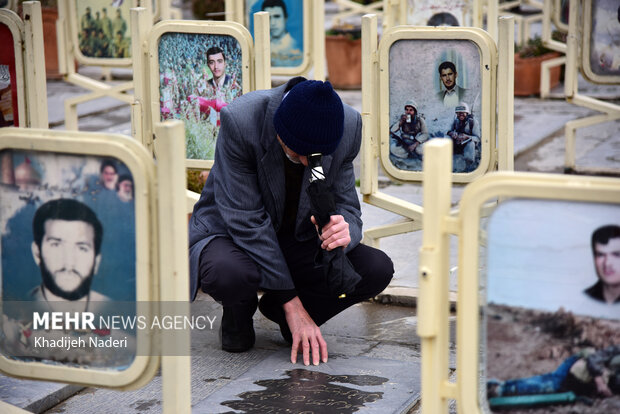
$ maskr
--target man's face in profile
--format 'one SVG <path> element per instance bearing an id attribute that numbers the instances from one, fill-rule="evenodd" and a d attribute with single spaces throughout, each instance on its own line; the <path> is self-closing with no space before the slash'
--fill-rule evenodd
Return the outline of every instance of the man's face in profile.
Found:
<path id="1" fill-rule="evenodd" d="M 107 189 L 114 190 L 116 186 L 116 184 L 118 177 L 116 170 L 111 166 L 106 166 L 103 170 L 101 174 L 101 177 L 103 184 Z"/>
<path id="2" fill-rule="evenodd" d="M 283 9 L 280 7 L 267 7 L 263 10 L 269 12 L 270 24 L 270 37 L 277 39 L 281 37 L 285 34 L 286 28 L 286 18 Z"/>
<path id="3" fill-rule="evenodd" d="M 446 89 L 449 90 L 453 89 L 455 85 L 455 81 L 457 74 L 456 72 L 449 68 L 445 69 L 442 69 L 441 72 L 440 76 L 443 83 Z"/>
<path id="4" fill-rule="evenodd" d="M 221 78 L 225 74 L 226 63 L 222 53 L 218 53 L 213 55 L 209 55 L 208 58 L 207 64 L 213 75 L 216 80 Z"/>
<path id="5" fill-rule="evenodd" d="M 76 300 L 88 293 L 92 278 L 99 264 L 100 256 L 96 255 L 94 242 L 95 238 L 93 226 L 83 221 L 73 221 L 49 219 L 44 224 L 44 232 L 40 248 L 33 242 L 32 248 L 34 259 L 40 267 L 45 287 L 58 296 L 68 300 Z"/>
<path id="6" fill-rule="evenodd" d="M 604 284 L 614 286 L 620 285 L 620 238 L 611 238 L 607 244 L 595 243 L 594 246 L 594 259 L 597 275 Z"/>

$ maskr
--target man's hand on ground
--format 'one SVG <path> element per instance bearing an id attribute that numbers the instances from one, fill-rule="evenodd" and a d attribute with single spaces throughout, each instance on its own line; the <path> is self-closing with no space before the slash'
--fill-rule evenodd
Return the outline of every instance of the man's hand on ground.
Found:
<path id="1" fill-rule="evenodd" d="M 320 361 L 327 362 L 328 357 L 327 344 L 323 338 L 319 328 L 314 322 L 305 309 L 299 298 L 298 296 L 283 305 L 284 310 L 287 322 L 291 332 L 293 341 L 291 352 L 291 362 L 296 364 L 299 348 L 301 347 L 303 358 L 303 362 L 306 366 L 310 364 L 310 351 L 312 354 L 312 363 L 317 366 Z"/>
<path id="2" fill-rule="evenodd" d="M 332 215 L 329 222 L 323 227 L 322 232 L 319 236 L 322 242 L 321 248 L 328 250 L 332 250 L 338 247 L 346 247 L 351 241 L 349 230 L 349 224 L 344 219 L 343 215 Z M 317 223 L 313 215 L 311 218 L 312 223 L 318 228 Z"/>

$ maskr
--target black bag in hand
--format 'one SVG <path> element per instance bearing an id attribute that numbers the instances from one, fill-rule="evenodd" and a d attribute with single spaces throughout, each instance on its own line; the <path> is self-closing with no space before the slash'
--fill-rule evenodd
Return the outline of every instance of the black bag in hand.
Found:
<path id="1" fill-rule="evenodd" d="M 315 257 L 315 264 L 323 267 L 323 271 L 327 281 L 331 294 L 339 297 L 343 294 L 349 294 L 353 292 L 356 285 L 361 280 L 361 276 L 356 272 L 345 253 L 343 247 L 339 247 L 330 251 L 320 248 L 321 242 L 319 239 L 318 251 Z M 315 217 L 320 232 L 324 225 L 328 223 L 331 215 L 335 214 L 336 210 L 333 195 L 327 185 L 326 181 L 322 179 L 316 179 L 310 183 L 307 189 L 311 206 L 311 213 Z"/>

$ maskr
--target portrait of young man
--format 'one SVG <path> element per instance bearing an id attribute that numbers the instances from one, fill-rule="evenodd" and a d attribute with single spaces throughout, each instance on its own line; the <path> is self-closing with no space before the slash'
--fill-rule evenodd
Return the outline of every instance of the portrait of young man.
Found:
<path id="1" fill-rule="evenodd" d="M 254 12 L 261 11 L 269 12 L 270 31 L 271 65 L 275 67 L 294 67 L 300 65 L 303 59 L 303 1 L 275 0 L 258 0 L 250 7 L 248 7 L 250 18 Z M 252 29 L 254 23 L 250 22 L 250 29 Z"/>
<path id="2" fill-rule="evenodd" d="M 125 366 L 132 361 L 135 355 L 135 340 L 134 333 L 122 330 L 101 330 L 100 317 L 105 318 L 115 314 L 126 315 L 111 298 L 92 288 L 92 282 L 97 276 L 102 260 L 101 248 L 104 236 L 103 225 L 93 210 L 83 203 L 74 199 L 61 198 L 48 201 L 37 208 L 32 219 L 32 237 L 31 252 L 33 260 L 39 268 L 40 276 L 38 284 L 30 289 L 25 300 L 4 302 L 1 329 L 0 348 L 4 354 L 16 357 L 92 366 L 118 367 Z M 51 319 L 52 312 L 62 315 L 66 313 L 77 315 L 92 314 L 92 328 L 76 326 L 77 318 L 69 328 L 57 329 L 48 324 Z M 91 345 L 111 338 L 123 343 L 119 348 Z"/>
<path id="3" fill-rule="evenodd" d="M 217 99 L 221 101 L 220 105 L 213 105 L 213 109 L 219 114 L 220 106 L 228 103 L 242 94 L 242 88 L 234 77 L 227 73 L 227 57 L 222 48 L 215 46 L 211 46 L 206 52 L 207 65 L 213 76 L 207 82 L 208 86 L 207 91 L 206 98 L 211 99 Z M 217 119 L 219 122 L 219 115 Z"/>
<path id="4" fill-rule="evenodd" d="M 443 61 L 438 68 L 439 76 L 442 86 L 441 91 L 437 93 L 437 98 L 443 103 L 445 107 L 454 107 L 456 106 L 465 99 L 467 90 L 457 84 L 458 73 L 455 64 L 449 61 Z"/>
<path id="5" fill-rule="evenodd" d="M 234 36 L 226 35 L 183 33 L 168 32 L 161 36 L 159 43 L 160 107 L 162 119 L 180 119 L 185 123 L 186 141 L 186 158 L 208 160 L 213 159 L 217 134 L 219 129 L 221 108 L 243 94 L 243 55 L 241 44 Z"/>
<path id="6" fill-rule="evenodd" d="M 103 226 L 93 211 L 83 203 L 70 199 L 55 199 L 47 202 L 39 207 L 34 215 L 32 227 L 33 231 L 32 254 L 41 271 L 41 284 L 35 287 L 30 293 L 32 300 L 49 302 L 50 309 L 54 307 L 51 302 L 68 301 L 81 302 L 80 311 L 87 311 L 93 304 L 108 300 L 106 296 L 91 289 L 91 285 L 101 262 L 101 247 L 103 236 Z"/>
<path id="7" fill-rule="evenodd" d="M 597 301 L 609 304 L 620 304 L 620 226 L 616 225 L 608 225 L 597 228 L 592 234 L 591 243 L 594 265 L 598 279 L 596 283 L 584 290 L 584 293 L 590 298 Z"/>

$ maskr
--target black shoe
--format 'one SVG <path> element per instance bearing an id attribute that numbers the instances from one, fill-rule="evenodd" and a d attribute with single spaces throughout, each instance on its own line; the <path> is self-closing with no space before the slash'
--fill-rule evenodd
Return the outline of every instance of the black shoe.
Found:
<path id="1" fill-rule="evenodd" d="M 261 298 L 258 305 L 260 311 L 265 317 L 279 325 L 282 336 L 287 343 L 292 344 L 292 335 L 287 322 L 282 306 L 277 303 L 273 300 L 272 296 L 267 293 L 264 293 Z"/>
<path id="2" fill-rule="evenodd" d="M 221 346 L 224 351 L 237 353 L 244 352 L 252 348 L 255 342 L 255 334 L 252 317 L 256 310 L 257 306 L 257 299 L 248 303 L 232 306 L 223 306 L 223 314 L 220 328 L 221 342 Z"/>

